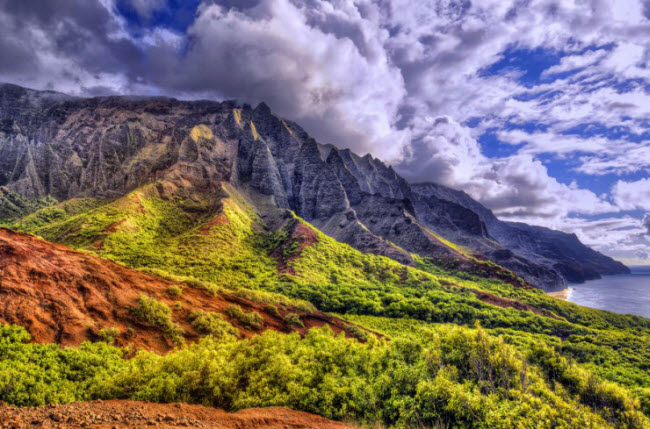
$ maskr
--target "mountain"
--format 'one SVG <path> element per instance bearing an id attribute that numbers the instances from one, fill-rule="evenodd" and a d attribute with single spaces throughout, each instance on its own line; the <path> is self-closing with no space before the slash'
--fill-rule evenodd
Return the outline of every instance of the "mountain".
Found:
<path id="1" fill-rule="evenodd" d="M 190 102 L 159 98 L 111 97 L 84 99 L 4 85 L 0 89 L 1 222 L 11 229 L 0 229 L 0 400 L 8 404 L 28 406 L 98 400 L 135 400 L 162 403 L 190 403 L 235 411 L 247 408 L 282 406 L 365 427 L 526 427 L 646 428 L 650 411 L 650 320 L 587 308 L 553 298 L 489 258 L 499 257 L 529 279 L 564 281 L 553 268 L 526 259 L 503 245 L 478 210 L 411 185 L 379 160 L 315 142 L 298 125 L 274 116 L 264 103 L 255 108 L 230 102 Z M 47 408 L 49 414 L 103 426 L 107 402 Z M 44 424 L 42 408 L 27 410 L 10 408 L 9 419 L 28 417 Z M 133 404 L 110 402 L 119 410 Z"/>
<path id="2" fill-rule="evenodd" d="M 625 265 L 590 248 L 581 243 L 576 235 L 522 223 L 501 221 L 489 210 L 463 192 L 432 183 L 412 184 L 413 191 L 427 199 L 441 200 L 459 205 L 475 213 L 485 226 L 486 232 L 511 252 L 495 251 L 487 251 L 486 255 L 496 262 L 519 273 L 524 272 L 527 267 L 517 268 L 508 260 L 504 260 L 509 254 L 534 261 L 538 264 L 557 273 L 570 282 L 582 282 L 586 280 L 599 279 L 601 275 L 626 274 L 631 271 Z"/>
<path id="3" fill-rule="evenodd" d="M 466 270 L 487 273 L 502 278 L 506 274 L 481 261 L 490 260 L 514 272 L 528 283 L 548 290 L 562 288 L 568 281 L 580 281 L 627 270 L 624 266 L 584 246 L 574 237 L 544 229 L 501 222 L 489 211 L 465 195 L 436 185 L 412 186 L 390 167 L 369 155 L 361 157 L 350 151 L 318 143 L 297 124 L 275 116 L 263 102 L 254 109 L 247 105 L 240 107 L 235 102 L 183 101 L 166 98 L 106 97 L 83 99 L 52 92 L 40 92 L 6 84 L 0 87 L 0 216 L 9 221 L 57 202 L 83 198 L 106 200 L 120 197 L 147 184 L 157 183 L 157 192 L 165 199 L 215 193 L 225 182 L 248 197 L 265 218 L 277 210 L 290 210 L 325 233 L 362 251 L 389 257 L 414 267 L 413 255 L 427 258 L 442 266 L 458 266 Z"/>

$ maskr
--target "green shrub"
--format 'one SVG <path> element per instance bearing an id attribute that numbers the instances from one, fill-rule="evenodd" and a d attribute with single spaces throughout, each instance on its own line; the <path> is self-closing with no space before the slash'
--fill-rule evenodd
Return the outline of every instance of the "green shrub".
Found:
<path id="1" fill-rule="evenodd" d="M 206 290 L 215 296 L 221 289 L 220 287 L 212 283 L 207 282 L 194 278 L 187 278 L 183 280 L 184 284 L 190 287 L 197 289 L 202 289 Z"/>
<path id="2" fill-rule="evenodd" d="M 64 403 L 76 401 L 85 401 L 94 399 L 93 392 L 100 382 L 107 379 L 110 373 L 117 373 L 129 365 L 123 358 L 125 350 L 113 347 L 103 342 L 93 343 L 84 343 L 78 347 L 63 348 L 55 344 L 41 344 L 27 343 L 32 337 L 21 327 L 0 324 L 0 400 L 10 404 L 22 406 L 34 406 L 52 403 Z"/>
<path id="3" fill-rule="evenodd" d="M 275 316 L 279 316 L 279 311 L 277 306 L 270 304 L 269 304 L 264 307 L 264 310 L 270 314 Z"/>
<path id="4" fill-rule="evenodd" d="M 259 313 L 253 311 L 248 313 L 243 311 L 241 307 L 237 305 L 229 305 L 225 311 L 228 316 L 236 320 L 243 326 L 252 329 L 259 329 L 263 326 L 264 322 L 262 318 Z"/>
<path id="5" fill-rule="evenodd" d="M 110 327 L 112 328 L 107 328 L 99 330 L 99 334 L 103 341 L 111 345 L 115 343 L 115 339 L 121 334 L 121 330 L 119 328 L 115 327 Z"/>
<path id="6" fill-rule="evenodd" d="M 167 292 L 172 296 L 177 297 L 181 295 L 183 290 L 182 286 L 176 285 L 172 285 L 167 288 Z"/>
<path id="7" fill-rule="evenodd" d="M 298 314 L 294 313 L 290 313 L 284 316 L 284 318 L 285 322 L 292 326 L 303 328 L 304 324 L 301 320 Z"/>
<path id="8" fill-rule="evenodd" d="M 199 310 L 192 313 L 190 316 L 194 330 L 201 335 L 211 335 L 220 338 L 229 335 L 234 336 L 238 335 L 239 331 L 223 318 L 220 314 L 213 312 L 207 312 Z"/>
<path id="9" fill-rule="evenodd" d="M 182 342 L 182 329 L 173 322 L 171 309 L 165 304 L 145 295 L 139 295 L 136 307 L 131 307 L 131 311 L 138 321 L 161 329 L 171 336 L 173 342 L 179 346 Z"/>
<path id="10" fill-rule="evenodd" d="M 371 336 L 366 344 L 334 334 L 329 327 L 309 330 L 304 336 L 268 331 L 248 339 L 238 340 L 233 336 L 205 336 L 200 342 L 162 356 L 152 352 L 140 352 L 129 360 L 123 359 L 124 351 L 103 343 L 85 343 L 77 349 L 30 343 L 30 335 L 22 328 L 0 325 L 0 399 L 13 405 L 36 405 L 97 399 L 133 399 L 160 402 L 185 402 L 216 406 L 231 411 L 252 407 L 283 406 L 314 413 L 330 418 L 357 422 L 366 426 L 486 428 L 546 428 L 641 429 L 647 427 L 648 420 L 640 413 L 638 402 L 624 389 L 605 382 L 544 346 L 533 348 L 529 360 L 500 338 L 491 337 L 485 330 L 445 326 L 427 327 L 415 335 L 384 340 Z M 195 319 L 207 318 L 213 321 L 209 313 L 197 313 Z"/>
<path id="11" fill-rule="evenodd" d="M 353 335 L 353 337 L 359 340 L 364 342 L 368 340 L 368 334 L 365 330 L 358 326 L 354 325 L 350 325 L 347 329 L 348 332 Z"/>
<path id="12" fill-rule="evenodd" d="M 103 397 L 129 398 L 134 397 L 144 400 L 170 402 L 181 401 L 215 405 L 230 411 L 251 407 L 284 406 L 340 420 L 351 420 L 370 426 L 379 424 L 391 427 L 523 428 L 643 428 L 645 420 L 627 392 L 621 391 L 622 401 L 612 401 L 610 393 L 594 390 L 595 403 L 608 403 L 612 408 L 594 408 L 582 399 L 566 393 L 567 385 L 546 381 L 543 373 L 500 339 L 490 337 L 485 331 L 457 328 L 423 332 L 418 338 L 396 338 L 390 341 L 371 338 L 364 344 L 334 333 L 327 327 L 309 330 L 302 340 L 298 334 L 285 334 L 269 331 L 245 341 L 227 337 L 220 341 L 207 337 L 183 350 L 162 357 L 151 353 L 140 353 L 125 369 L 99 385 L 98 392 Z"/>

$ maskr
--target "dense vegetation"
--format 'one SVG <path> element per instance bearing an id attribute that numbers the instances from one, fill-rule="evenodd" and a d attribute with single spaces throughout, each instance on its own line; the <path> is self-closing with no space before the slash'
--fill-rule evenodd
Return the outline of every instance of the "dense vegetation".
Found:
<path id="1" fill-rule="evenodd" d="M 172 320 L 172 310 L 165 304 L 145 295 L 140 295 L 135 306 L 131 308 L 131 311 L 138 320 L 142 323 L 150 325 L 161 329 L 170 336 L 173 341 L 177 344 L 182 344 L 182 329 Z"/>
<path id="2" fill-rule="evenodd" d="M 121 351 L 100 343 L 63 351 L 54 346 L 23 345 L 24 332 L 4 327 L 1 357 L 0 394 L 5 401 L 22 404 L 110 397 L 205 403 L 231 409 L 267 405 L 285 405 L 335 418 L 402 426 L 486 427 L 644 427 L 650 414 L 650 320 L 585 308 L 551 298 L 539 290 L 517 287 L 434 264 L 430 259 L 414 257 L 417 267 L 407 267 L 386 258 L 363 254 L 314 230 L 316 241 L 301 247 L 288 226 L 295 218 L 289 215 L 274 220 L 280 227 L 269 228 L 242 196 L 224 187 L 218 208 L 200 198 L 164 199 L 157 194 L 155 186 L 147 186 L 115 201 L 77 200 L 42 209 L 10 226 L 154 273 L 183 278 L 187 287 L 223 288 L 271 303 L 298 299 L 310 302 L 299 304 L 342 315 L 360 325 L 384 334 L 391 340 L 378 340 L 361 328 L 350 331 L 360 340 L 339 338 L 324 330 L 313 330 L 302 340 L 295 335 L 261 332 L 263 321 L 235 306 L 226 310 L 233 323 L 260 330 L 260 335 L 248 340 L 234 338 L 231 325 L 216 314 L 194 313 L 193 327 L 207 338 L 164 357 L 142 352 L 130 360 L 121 360 Z M 144 322 L 162 327 L 173 337 L 177 331 L 170 310 L 143 296 L 133 310 Z M 528 305 L 536 312 L 495 306 L 479 298 L 477 291 Z M 288 314 L 289 323 L 299 326 L 301 319 Z M 47 368 L 60 368 L 59 375 L 48 374 Z M 30 397 L 28 386 L 42 386 Z M 72 366 L 77 358 L 84 368 Z"/>
<path id="3" fill-rule="evenodd" d="M 415 426 L 497 428 L 528 427 L 642 428 L 645 420 L 632 396 L 622 388 L 600 379 L 560 356 L 548 346 L 536 344 L 525 357 L 501 339 L 492 338 L 483 330 L 444 326 L 389 341 L 371 338 L 365 344 L 333 334 L 328 328 L 310 330 L 305 338 L 270 331 L 248 340 L 238 340 L 229 335 L 206 337 L 199 343 L 165 356 L 143 351 L 130 360 L 121 359 L 123 351 L 105 344 L 84 344 L 80 348 L 63 350 L 55 345 L 24 344 L 30 336 L 22 328 L 2 326 L 0 330 L 0 389 L 4 400 L 22 405 L 104 398 L 134 399 L 165 402 L 182 401 L 218 406 L 230 410 L 252 407 L 281 405 L 312 412 L 335 419 L 349 419 L 368 424 L 380 422 L 401 427 Z"/>

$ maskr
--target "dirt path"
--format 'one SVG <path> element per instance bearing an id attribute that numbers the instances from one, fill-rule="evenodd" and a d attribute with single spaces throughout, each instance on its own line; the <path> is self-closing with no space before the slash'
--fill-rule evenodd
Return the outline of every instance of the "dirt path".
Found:
<path id="1" fill-rule="evenodd" d="M 316 415 L 278 407 L 245 409 L 235 413 L 229 413 L 215 408 L 184 404 L 155 404 L 143 402 L 111 400 L 37 407 L 0 406 L 0 428 L 5 429 L 13 428 L 17 429 L 46 427 L 55 428 L 90 428 L 99 429 L 128 428 L 184 428 L 188 427 L 236 429 L 272 428 L 291 429 L 343 429 L 352 427 L 339 422 L 331 421 Z"/>

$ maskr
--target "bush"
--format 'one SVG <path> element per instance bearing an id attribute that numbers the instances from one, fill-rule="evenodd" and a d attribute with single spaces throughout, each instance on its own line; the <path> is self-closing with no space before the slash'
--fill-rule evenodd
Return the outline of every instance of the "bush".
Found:
<path id="1" fill-rule="evenodd" d="M 171 338 L 174 343 L 178 345 L 182 344 L 182 329 L 173 322 L 171 309 L 165 304 L 145 295 L 139 295 L 136 307 L 131 307 L 131 311 L 138 321 L 164 330 Z"/>
<path id="2" fill-rule="evenodd" d="M 112 328 L 107 328 L 99 330 L 99 334 L 103 341 L 111 345 L 115 344 L 115 339 L 121 334 L 121 330 L 120 329 L 115 327 L 110 327 Z"/>
<path id="3" fill-rule="evenodd" d="M 264 310 L 270 314 L 275 316 L 279 316 L 279 312 L 278 307 L 274 305 L 269 304 L 264 307 Z"/>
<path id="4" fill-rule="evenodd" d="M 216 406 L 231 411 L 252 407 L 283 406 L 341 420 L 352 420 L 368 426 L 488 428 L 645 428 L 647 422 L 629 392 L 602 382 L 587 371 L 579 370 L 549 349 L 542 347 L 532 352 L 531 359 L 542 366 L 527 361 L 509 345 L 479 329 L 440 327 L 426 329 L 411 337 L 396 337 L 389 341 L 372 337 L 365 344 L 334 334 L 329 327 L 308 330 L 304 336 L 269 331 L 241 341 L 232 336 L 202 338 L 200 342 L 162 356 L 149 352 L 140 352 L 128 361 L 123 359 L 123 350 L 101 343 L 84 343 L 81 347 L 63 349 L 58 346 L 26 343 L 31 337 L 21 328 L 0 325 L 0 399 L 14 405 L 34 405 L 95 399 L 132 399 L 161 402 L 186 402 Z M 197 313 L 195 319 L 206 318 L 213 320 L 209 313 Z"/>
<path id="5" fill-rule="evenodd" d="M 176 285 L 172 285 L 167 288 L 167 292 L 171 295 L 175 297 L 177 297 L 181 295 L 183 290 L 182 286 Z"/>
<path id="6" fill-rule="evenodd" d="M 304 324 L 296 313 L 290 313 L 284 316 L 284 318 L 285 322 L 292 326 L 303 328 Z"/>
<path id="7" fill-rule="evenodd" d="M 212 294 L 212 295 L 216 295 L 221 289 L 220 287 L 212 283 L 207 282 L 194 278 L 187 278 L 183 280 L 184 284 L 190 287 L 198 289 L 202 289 L 206 290 Z"/>
<path id="8" fill-rule="evenodd" d="M 358 326 L 354 325 L 350 325 L 347 330 L 349 333 L 353 335 L 353 337 L 359 340 L 364 342 L 368 340 L 368 334 L 365 330 Z"/>
<path id="9" fill-rule="evenodd" d="M 578 398 L 566 394 L 565 386 L 546 381 L 539 369 L 529 364 L 509 346 L 497 338 L 489 337 L 484 331 L 455 328 L 437 332 L 429 331 L 417 338 L 396 338 L 390 341 L 371 338 L 364 344 L 334 333 L 327 327 L 309 330 L 302 340 L 297 333 L 289 334 L 267 331 L 250 339 L 236 341 L 232 336 L 219 341 L 208 337 L 186 349 L 162 357 L 151 353 L 140 353 L 129 364 L 129 369 L 119 372 L 98 387 L 103 396 L 170 402 L 180 401 L 215 405 L 230 411 L 251 407 L 284 406 L 340 420 L 348 419 L 371 426 L 377 424 L 399 427 L 506 428 L 519 427 L 643 428 L 643 418 L 634 402 L 618 402 L 619 409 L 612 414 L 606 409 L 591 408 Z M 595 391 L 600 401 L 612 396 L 608 393 Z M 618 420 L 608 421 L 614 414 Z"/>
<path id="10" fill-rule="evenodd" d="M 256 312 L 244 312 L 240 306 L 236 305 L 231 305 L 226 308 L 226 314 L 230 317 L 236 320 L 243 326 L 252 329 L 259 329 L 263 326 L 264 322 L 262 317 Z"/>
<path id="11" fill-rule="evenodd" d="M 234 336 L 238 335 L 239 331 L 226 321 L 223 318 L 220 314 L 213 312 L 207 312 L 199 310 L 192 313 L 190 316 L 194 330 L 201 335 L 210 335 L 219 338 L 229 335 Z"/>

